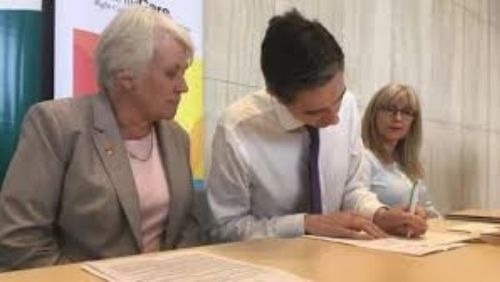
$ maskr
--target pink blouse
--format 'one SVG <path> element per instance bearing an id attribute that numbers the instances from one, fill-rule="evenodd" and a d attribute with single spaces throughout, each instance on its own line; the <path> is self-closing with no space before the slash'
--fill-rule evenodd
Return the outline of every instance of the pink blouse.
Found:
<path id="1" fill-rule="evenodd" d="M 156 137 L 153 130 L 150 134 L 140 139 L 130 140 L 125 140 L 125 146 L 127 150 L 137 190 L 140 206 L 142 245 L 142 252 L 151 252 L 159 250 L 161 237 L 164 230 L 169 208 L 169 189 L 168 184 L 158 148 Z"/>

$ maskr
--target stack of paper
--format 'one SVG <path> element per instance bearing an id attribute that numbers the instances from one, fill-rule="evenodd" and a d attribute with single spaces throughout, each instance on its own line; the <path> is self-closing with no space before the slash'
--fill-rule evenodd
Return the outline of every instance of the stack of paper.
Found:
<path id="1" fill-rule="evenodd" d="M 183 251 L 181 252 L 171 252 L 159 253 L 155 255 L 146 255 L 92 262 L 87 262 L 83 264 L 82 268 L 99 277 L 109 281 L 146 281 L 150 282 L 171 281 L 193 282 L 218 281 L 307 281 L 299 277 L 275 268 L 260 266 L 196 251 Z"/>
<path id="2" fill-rule="evenodd" d="M 452 231 L 463 232 L 475 234 L 499 234 L 500 236 L 500 224 L 487 223 L 479 222 L 466 222 L 468 223 L 457 224 L 447 228 L 447 230 Z"/>
<path id="3" fill-rule="evenodd" d="M 500 223 L 500 209 L 491 209 L 487 210 L 479 209 L 469 209 L 467 210 L 456 211 L 446 215 L 447 220 L 448 219 L 468 221 L 477 221 L 493 223 Z"/>
<path id="4" fill-rule="evenodd" d="M 500 224 L 479 222 L 469 222 L 465 223 L 457 224 L 447 228 L 447 230 L 457 232 L 463 232 L 480 236 L 480 240 L 487 243 L 496 245 L 500 244 Z"/>
<path id="5" fill-rule="evenodd" d="M 443 251 L 463 246 L 465 245 L 464 241 L 477 238 L 479 237 L 474 234 L 460 234 L 448 232 L 430 232 L 430 231 L 420 238 L 410 239 L 394 237 L 372 240 L 361 240 L 351 239 L 333 238 L 317 236 L 307 236 L 305 237 L 316 239 L 324 240 L 368 248 L 386 251 L 395 252 L 416 256 L 420 256 L 436 252 Z"/>

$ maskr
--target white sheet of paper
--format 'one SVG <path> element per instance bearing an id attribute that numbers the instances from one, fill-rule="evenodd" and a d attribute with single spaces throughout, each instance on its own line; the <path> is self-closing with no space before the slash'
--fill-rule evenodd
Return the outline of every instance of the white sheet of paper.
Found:
<path id="1" fill-rule="evenodd" d="M 500 224 L 489 223 L 475 222 L 467 222 L 469 223 L 458 224 L 447 228 L 447 230 L 452 231 L 465 232 L 477 234 L 499 233 L 500 231 Z"/>
<path id="2" fill-rule="evenodd" d="M 170 252 L 160 253 L 153 255 L 129 257 L 83 263 L 82 268 L 87 271 L 95 275 L 108 281 L 123 281 L 127 282 L 138 281 L 158 282 L 163 281 L 201 282 L 218 281 L 298 281 L 296 282 L 308 281 L 293 274 L 277 269 L 248 263 L 201 252 L 197 251 L 184 251 L 182 252 Z"/>
<path id="3" fill-rule="evenodd" d="M 433 232 L 429 231 L 422 237 L 414 239 L 409 239 L 397 237 L 391 237 L 382 239 L 370 240 L 359 240 L 353 239 L 333 238 L 307 235 L 306 237 L 311 238 L 352 245 L 362 247 L 380 250 L 400 253 L 417 256 L 420 256 L 436 252 L 443 251 L 463 246 L 466 244 L 462 241 L 478 238 L 478 236 L 470 234 L 460 234 L 448 232 Z"/>

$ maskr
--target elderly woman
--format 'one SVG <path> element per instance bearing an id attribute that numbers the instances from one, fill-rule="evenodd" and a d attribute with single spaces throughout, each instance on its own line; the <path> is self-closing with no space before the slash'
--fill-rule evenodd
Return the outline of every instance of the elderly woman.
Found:
<path id="1" fill-rule="evenodd" d="M 16 153 L 10 164 L 0 195 L 0 270 L 15 269 L 113 257 L 176 248 L 197 243 L 198 224 L 192 213 L 192 185 L 189 164 L 189 146 L 187 134 L 173 120 L 182 94 L 188 90 L 184 76 L 193 54 L 192 44 L 185 30 L 165 15 L 143 7 L 133 7 L 120 12 L 102 34 L 96 50 L 97 77 L 100 90 L 99 95 L 46 102 L 34 105 L 26 115 Z"/>
<path id="2" fill-rule="evenodd" d="M 439 214 L 433 206 L 421 181 L 424 175 L 422 166 L 419 157 L 422 135 L 422 125 L 419 100 L 415 92 L 410 86 L 393 83 L 383 87 L 374 95 L 367 107 L 362 122 L 362 137 L 366 148 L 367 164 L 369 166 L 371 190 L 376 193 L 380 201 L 390 206 L 397 207 L 407 207 L 410 201 L 411 193 L 414 186 L 418 187 L 418 205 L 424 207 L 428 216 L 434 217 Z"/>

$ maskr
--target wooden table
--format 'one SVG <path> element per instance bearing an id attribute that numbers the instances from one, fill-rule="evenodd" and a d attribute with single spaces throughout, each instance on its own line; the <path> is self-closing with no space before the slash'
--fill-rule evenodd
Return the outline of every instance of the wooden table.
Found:
<path id="1" fill-rule="evenodd" d="M 334 243 L 303 238 L 293 239 L 268 239 L 245 242 L 206 246 L 197 248 L 202 251 L 263 265 L 276 267 L 315 281 L 394 281 L 403 282 L 448 281 L 459 282 L 463 281 L 496 282 L 500 281 L 500 245 L 481 243 L 474 243 L 462 248 L 421 257 L 417 257 L 366 249 Z M 0 274 L 0 281 L 35 281 L 39 282 L 78 281 L 102 281 L 82 270 L 79 264 L 67 265 L 12 272 Z"/>

